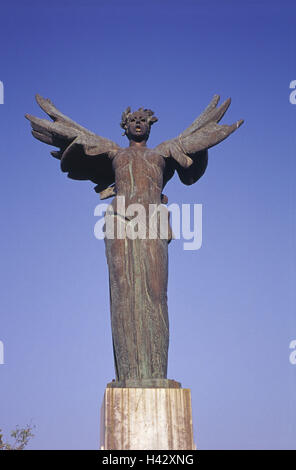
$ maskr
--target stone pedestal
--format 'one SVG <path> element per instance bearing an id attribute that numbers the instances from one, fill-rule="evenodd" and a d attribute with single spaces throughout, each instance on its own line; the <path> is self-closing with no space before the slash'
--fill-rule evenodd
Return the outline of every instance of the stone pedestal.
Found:
<path id="1" fill-rule="evenodd" d="M 111 388 L 106 389 L 101 410 L 101 424 L 100 443 L 101 449 L 110 450 L 195 450 L 193 435 L 192 422 L 191 394 L 189 389 L 175 388 Z"/>

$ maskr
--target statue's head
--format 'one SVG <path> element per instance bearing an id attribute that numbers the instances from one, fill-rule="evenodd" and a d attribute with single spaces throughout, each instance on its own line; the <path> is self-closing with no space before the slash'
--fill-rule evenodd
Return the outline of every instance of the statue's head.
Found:
<path id="1" fill-rule="evenodd" d="M 158 121 L 157 117 L 153 116 L 154 114 L 153 110 L 140 108 L 136 111 L 132 112 L 129 106 L 122 114 L 121 126 L 125 131 L 123 135 L 127 136 L 129 140 L 133 140 L 138 142 L 147 141 L 149 136 L 151 127 L 154 123 Z"/>

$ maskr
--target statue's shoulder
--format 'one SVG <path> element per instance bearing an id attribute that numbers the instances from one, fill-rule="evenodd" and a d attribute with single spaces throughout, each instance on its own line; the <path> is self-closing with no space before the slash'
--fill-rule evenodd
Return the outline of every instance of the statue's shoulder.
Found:
<path id="1" fill-rule="evenodd" d="M 131 153 L 129 148 L 118 148 L 112 157 L 112 163 L 114 170 L 121 168 L 126 165 L 129 161 L 131 157 Z"/>
<path id="2" fill-rule="evenodd" d="M 146 156 L 150 161 L 158 166 L 164 166 L 164 160 L 163 156 L 160 151 L 156 148 L 148 148 L 147 151 Z"/>
<path id="3" fill-rule="evenodd" d="M 116 158 L 119 155 L 125 150 L 125 148 L 119 147 L 120 148 L 116 148 L 109 151 L 109 155 L 111 158 L 112 159 Z"/>

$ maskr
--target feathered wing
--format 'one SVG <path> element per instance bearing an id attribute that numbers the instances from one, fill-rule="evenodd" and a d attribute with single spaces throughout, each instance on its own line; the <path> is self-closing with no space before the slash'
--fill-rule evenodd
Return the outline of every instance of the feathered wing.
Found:
<path id="1" fill-rule="evenodd" d="M 228 108 L 231 102 L 230 98 L 218 107 L 217 107 L 220 97 L 216 94 L 210 103 L 201 115 L 184 131 L 176 138 L 164 142 L 156 147 L 157 151 L 166 159 L 166 164 L 163 184 L 164 186 L 173 175 L 176 169 L 183 184 L 190 185 L 196 182 L 204 173 L 206 169 L 208 160 L 208 149 L 224 140 L 242 124 L 244 120 L 240 120 L 231 125 L 218 125 L 218 123 L 224 115 Z"/>
<path id="2" fill-rule="evenodd" d="M 78 180 L 89 180 L 97 184 L 96 191 L 101 193 L 101 198 L 104 198 L 104 193 L 108 194 L 108 187 L 114 183 L 114 172 L 112 166 L 112 157 L 120 147 L 110 140 L 99 136 L 78 124 L 60 112 L 49 99 L 44 99 L 40 95 L 36 95 L 36 100 L 40 107 L 46 112 L 53 122 L 46 119 L 42 119 L 26 114 L 25 116 L 31 123 L 33 136 L 40 141 L 59 148 L 59 150 L 51 152 L 53 156 L 61 161 L 61 168 L 63 172 L 67 172 L 70 178 Z"/>

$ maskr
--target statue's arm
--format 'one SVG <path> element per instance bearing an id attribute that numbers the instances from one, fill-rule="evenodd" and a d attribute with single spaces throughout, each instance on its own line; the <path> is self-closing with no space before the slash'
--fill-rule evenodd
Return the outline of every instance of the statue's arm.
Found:
<path id="1" fill-rule="evenodd" d="M 219 143 L 225 139 L 239 127 L 243 124 L 243 119 L 231 125 L 217 125 L 222 118 L 227 110 L 231 102 L 230 98 L 217 108 L 219 96 L 215 95 L 211 102 L 201 115 L 184 131 L 176 138 L 164 142 L 155 148 L 166 159 L 168 159 L 167 164 L 171 171 L 167 174 L 172 173 L 172 169 L 176 169 L 182 182 L 189 185 L 194 183 L 202 176 L 206 169 L 208 158 L 208 149 Z"/>
<path id="2" fill-rule="evenodd" d="M 53 156 L 61 161 L 61 168 L 63 172 L 67 172 L 70 178 L 81 180 L 90 180 L 96 183 L 96 191 L 99 192 L 106 190 L 110 185 L 114 183 L 114 174 L 111 161 L 114 156 L 120 147 L 110 140 L 97 135 L 80 125 L 63 114 L 54 106 L 52 102 L 37 95 L 36 100 L 39 105 L 49 116 L 54 122 L 45 119 L 41 119 L 27 114 L 26 117 L 31 123 L 33 136 L 40 141 L 59 148 L 59 150 L 50 152 Z"/>

